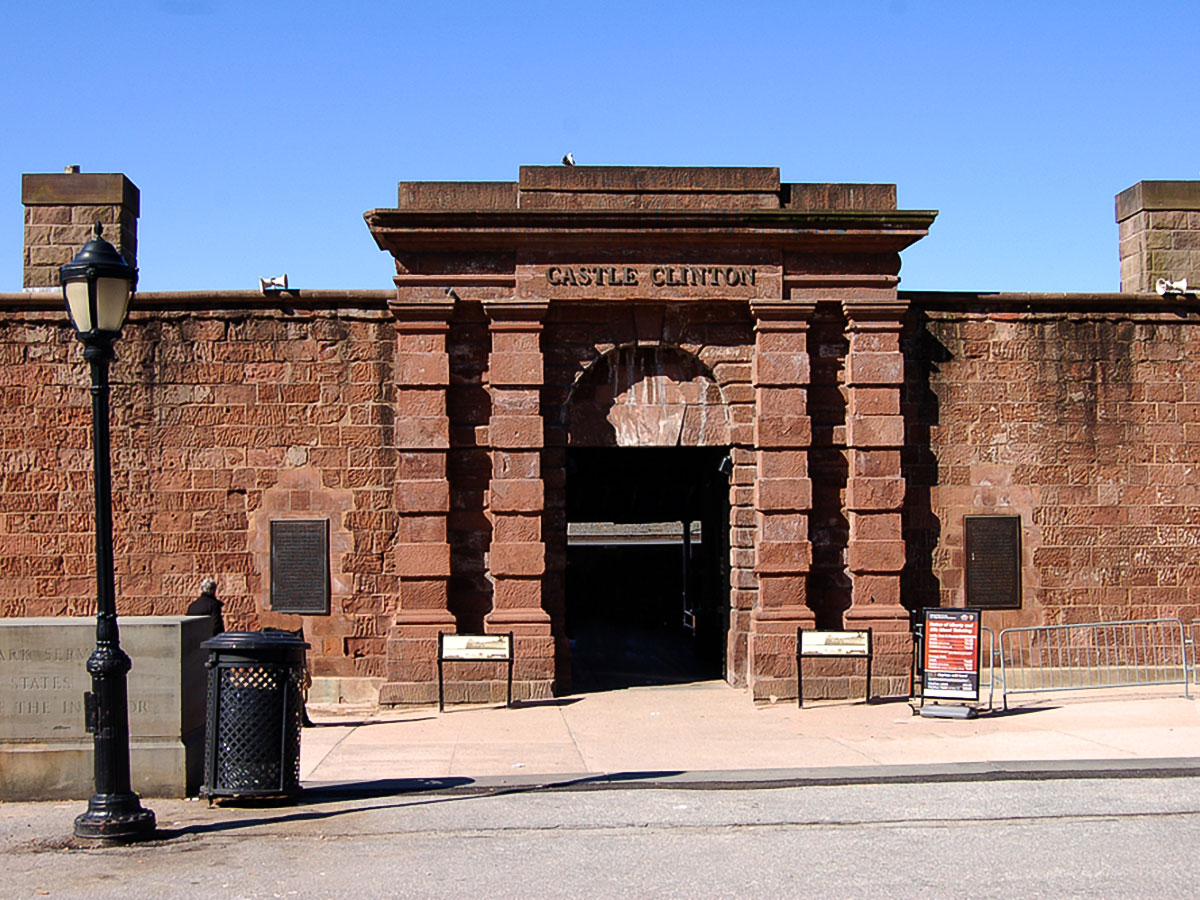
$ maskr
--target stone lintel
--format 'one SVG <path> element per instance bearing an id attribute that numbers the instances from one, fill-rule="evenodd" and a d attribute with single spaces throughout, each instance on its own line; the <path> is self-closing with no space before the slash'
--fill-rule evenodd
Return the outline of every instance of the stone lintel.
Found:
<path id="1" fill-rule="evenodd" d="M 684 248 L 688 251 L 744 251 L 749 241 L 760 249 L 787 249 L 800 252 L 896 253 L 925 236 L 937 212 L 913 210 L 804 210 L 719 208 L 715 209 L 603 210 L 582 209 L 452 210 L 370 209 L 363 215 L 378 246 L 396 255 L 430 251 L 445 252 L 535 250 L 541 253 L 628 249 L 632 245 L 654 254 Z"/>

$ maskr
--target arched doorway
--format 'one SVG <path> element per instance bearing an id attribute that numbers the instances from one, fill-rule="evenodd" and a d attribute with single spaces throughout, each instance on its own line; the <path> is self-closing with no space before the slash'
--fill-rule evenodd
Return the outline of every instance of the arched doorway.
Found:
<path id="1" fill-rule="evenodd" d="M 593 363 L 577 381 L 569 397 L 566 495 L 567 529 L 566 627 L 571 649 L 572 684 L 578 691 L 644 684 L 681 682 L 724 677 L 729 613 L 729 414 L 720 388 L 711 372 L 694 356 L 673 345 L 647 344 L 617 347 Z"/>

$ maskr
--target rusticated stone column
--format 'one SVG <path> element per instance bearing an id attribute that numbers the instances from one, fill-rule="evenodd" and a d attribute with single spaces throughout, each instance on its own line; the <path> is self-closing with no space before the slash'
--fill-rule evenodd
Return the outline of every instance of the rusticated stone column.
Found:
<path id="1" fill-rule="evenodd" d="M 807 585 L 812 556 L 808 525 L 813 493 L 807 464 L 812 428 L 807 409 L 807 390 L 810 374 L 807 334 L 815 303 L 793 301 L 752 302 L 756 336 L 752 375 L 756 402 L 755 435 L 757 474 L 755 489 L 756 528 L 755 567 L 758 580 L 758 598 L 751 615 L 749 643 L 749 682 L 755 700 L 796 696 L 795 644 L 797 627 L 811 628 L 815 618 L 807 603 Z"/>
<path id="2" fill-rule="evenodd" d="M 484 301 L 491 337 L 487 379 L 493 408 L 488 427 L 493 469 L 487 503 L 493 532 L 488 557 L 489 575 L 493 583 L 493 609 L 485 618 L 486 630 L 494 633 L 515 632 L 514 696 L 522 697 L 549 697 L 553 691 L 555 643 L 551 620 L 542 603 L 547 550 L 541 533 L 546 499 L 541 460 L 544 438 L 540 399 L 544 377 L 541 345 L 542 321 L 549 306 L 545 300 Z"/>
<path id="3" fill-rule="evenodd" d="M 904 423 L 900 405 L 904 368 L 900 336 L 908 302 L 897 300 L 843 301 L 849 345 L 846 367 L 847 407 L 846 441 L 849 465 L 846 502 L 850 528 L 847 561 L 852 583 L 852 602 L 844 617 L 846 627 L 874 629 L 874 683 L 881 695 L 904 693 L 911 651 L 909 612 L 901 605 L 900 576 L 906 557 L 901 521 L 905 484 L 901 466 L 901 451 L 904 441 Z"/>
<path id="4" fill-rule="evenodd" d="M 450 564 L 447 519 L 450 507 L 447 461 L 450 439 L 446 400 L 449 377 L 447 335 L 454 302 L 451 298 L 422 301 L 394 301 L 389 305 L 396 318 L 397 345 L 393 363 L 396 399 L 394 433 L 398 459 L 394 503 L 397 519 L 394 568 L 399 580 L 398 608 L 387 644 L 387 681 L 381 690 L 380 704 L 435 702 L 437 695 L 436 652 L 438 631 L 455 632 L 456 622 L 447 605 Z"/>

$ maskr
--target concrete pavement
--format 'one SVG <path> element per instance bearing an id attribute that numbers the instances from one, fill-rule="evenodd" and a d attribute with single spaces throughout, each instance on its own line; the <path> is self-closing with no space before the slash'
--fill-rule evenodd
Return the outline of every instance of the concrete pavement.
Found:
<path id="1" fill-rule="evenodd" d="M 1007 713 L 998 710 L 967 721 L 916 717 L 906 702 L 828 703 L 797 708 L 792 702 L 756 707 L 746 693 L 718 681 L 670 686 L 638 687 L 521 704 L 517 707 L 452 707 L 439 714 L 435 709 L 383 710 L 318 707 L 310 711 L 318 726 L 303 731 L 301 779 L 307 787 L 383 788 L 407 780 L 439 781 L 444 789 L 540 784 L 778 782 L 888 780 L 901 778 L 1029 776 L 1035 772 L 1122 772 L 1175 769 L 1200 772 L 1200 713 L 1178 688 L 1018 696 Z"/>

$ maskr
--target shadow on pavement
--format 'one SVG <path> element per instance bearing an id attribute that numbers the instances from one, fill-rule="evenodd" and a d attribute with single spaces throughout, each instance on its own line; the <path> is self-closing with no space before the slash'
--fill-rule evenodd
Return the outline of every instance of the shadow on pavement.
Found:
<path id="1" fill-rule="evenodd" d="M 581 697 L 557 697 L 553 698 L 514 700 L 508 708 L 513 709 L 555 708 L 568 706 L 581 701 Z M 462 704 L 447 704 L 446 709 L 440 712 L 439 716 L 462 712 L 471 712 L 483 709 L 506 709 L 504 703 L 496 704 L 460 703 Z M 403 721 L 421 721 L 415 719 Z"/>
<path id="2" fill-rule="evenodd" d="M 436 716 L 422 716 L 415 718 L 393 719 L 378 719 L 374 718 L 362 719 L 349 719 L 321 718 L 304 727 L 307 729 L 327 727 L 345 727 L 356 728 L 382 724 L 395 725 L 400 725 L 432 720 Z"/>
<path id="3" fill-rule="evenodd" d="M 683 770 L 606 773 L 525 785 L 480 785 L 473 779 L 465 777 L 418 779 L 388 779 L 320 785 L 307 788 L 298 797 L 269 800 L 259 798 L 223 799 L 219 806 L 243 809 L 279 809 L 279 814 L 192 824 L 176 828 L 158 828 L 152 842 L 165 842 L 188 836 L 197 836 L 262 826 L 328 819 L 347 814 L 424 805 L 589 787 L 615 786 L 623 783 L 664 778 L 681 775 Z M 456 790 L 456 793 L 427 797 L 417 796 L 398 802 L 330 809 L 296 809 L 324 804 L 347 803 L 364 799 L 418 795 L 424 792 Z"/>
<path id="4" fill-rule="evenodd" d="M 575 697 L 558 697 L 554 698 L 513 701 L 512 708 L 562 707 L 571 705 L 579 702 L 583 698 Z"/>
<path id="5" fill-rule="evenodd" d="M 1009 709 L 997 708 L 980 713 L 986 715 L 990 718 L 1009 717 L 1030 713 L 1045 712 L 1052 711 L 1060 708 L 1059 706 L 1049 705 L 1043 706 L 1011 707 Z"/>

